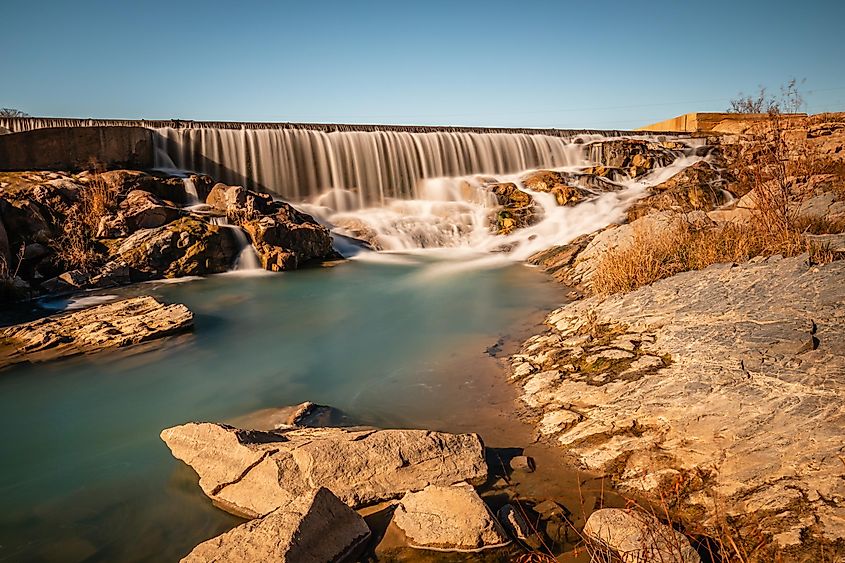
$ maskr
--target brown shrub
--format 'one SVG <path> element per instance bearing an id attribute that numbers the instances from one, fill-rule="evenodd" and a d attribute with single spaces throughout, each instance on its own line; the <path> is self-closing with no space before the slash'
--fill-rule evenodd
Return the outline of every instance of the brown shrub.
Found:
<path id="1" fill-rule="evenodd" d="M 717 263 L 734 263 L 746 261 L 757 256 L 793 256 L 808 252 L 812 263 L 826 263 L 841 257 L 830 250 L 803 238 L 798 230 L 773 228 L 757 219 L 745 224 L 728 223 L 721 226 L 702 228 L 697 228 L 680 219 L 673 227 L 655 233 L 648 229 L 636 229 L 630 246 L 606 252 L 598 264 L 591 280 L 595 293 L 610 294 L 627 292 L 685 271 L 699 270 Z"/>
<path id="2" fill-rule="evenodd" d="M 93 175 L 89 182 L 79 189 L 77 202 L 70 209 L 62 226 L 63 232 L 58 238 L 55 250 L 58 258 L 68 269 L 78 269 L 89 272 L 102 262 L 103 258 L 96 235 L 101 219 L 116 210 L 118 192 L 117 188 L 104 179 L 102 175 L 98 173 Z"/>

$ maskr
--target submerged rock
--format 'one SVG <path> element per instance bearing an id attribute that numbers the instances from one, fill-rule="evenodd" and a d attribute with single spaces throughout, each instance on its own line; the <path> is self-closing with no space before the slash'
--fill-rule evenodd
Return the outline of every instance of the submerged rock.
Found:
<path id="1" fill-rule="evenodd" d="M 53 316 L 0 330 L 0 368 L 20 362 L 36 362 L 131 345 L 163 337 L 190 329 L 193 322 L 193 315 L 183 304 L 165 305 L 150 297 L 136 297 L 85 309 L 62 315 Z"/>
<path id="2" fill-rule="evenodd" d="M 593 542 L 589 546 L 590 552 L 596 555 L 610 555 L 608 551 L 620 558 L 623 563 L 659 562 L 664 563 L 700 563 L 701 559 L 686 537 L 650 514 L 638 511 L 609 508 L 595 511 L 590 515 L 582 534 Z"/>
<path id="3" fill-rule="evenodd" d="M 164 430 L 161 434 L 174 456 L 188 464 L 200 475 L 200 487 L 220 507 L 235 514 L 252 518 L 267 514 L 316 486 L 325 486 L 350 506 L 358 507 L 398 497 L 408 491 L 419 490 L 431 484 L 448 485 L 462 481 L 480 484 L 486 480 L 487 470 L 480 438 L 474 434 L 451 434 L 418 430 L 351 430 L 335 428 L 279 430 L 275 432 L 244 431 L 225 425 L 207 423 L 190 423 Z"/>
<path id="4" fill-rule="evenodd" d="M 404 532 L 412 547 L 454 551 L 474 551 L 505 546 L 510 543 L 504 531 L 487 506 L 470 485 L 463 483 L 452 486 L 429 486 L 418 492 L 410 492 L 403 496 L 394 513 L 392 522 Z"/>
<path id="5" fill-rule="evenodd" d="M 316 563 L 354 561 L 358 553 L 363 549 L 371 534 L 364 519 L 323 486 L 293 499 L 290 503 L 279 508 L 264 517 L 250 521 L 237 527 L 232 530 L 198 545 L 181 562 L 186 563 L 224 562 L 235 563 L 269 562 Z"/>

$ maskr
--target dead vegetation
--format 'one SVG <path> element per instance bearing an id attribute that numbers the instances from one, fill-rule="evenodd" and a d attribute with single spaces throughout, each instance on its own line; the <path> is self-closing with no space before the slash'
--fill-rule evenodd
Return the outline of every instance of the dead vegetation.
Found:
<path id="1" fill-rule="evenodd" d="M 680 215 L 670 228 L 653 231 L 643 228 L 635 230 L 632 244 L 607 252 L 598 264 L 592 280 L 593 289 L 600 294 L 627 292 L 681 272 L 703 269 L 713 264 L 741 262 L 760 256 L 794 256 L 807 253 L 812 264 L 821 264 L 842 258 L 842 254 L 805 238 L 806 234 L 838 233 L 845 231 L 845 219 L 801 215 L 801 205 L 814 194 L 813 178 L 834 177 L 831 192 L 842 188 L 844 175 L 832 174 L 844 167 L 832 166 L 829 158 L 815 153 L 808 143 L 807 124 L 784 116 L 784 112 L 796 112 L 803 104 L 795 79 L 782 88 L 781 99 L 768 98 L 763 88 L 758 96 L 735 100 L 733 111 L 768 113 L 768 118 L 756 124 L 746 136 L 729 166 L 735 180 L 734 193 L 753 193 L 755 202 L 747 221 L 696 226 Z"/>
<path id="2" fill-rule="evenodd" d="M 101 167 L 96 167 L 90 177 L 89 181 L 78 190 L 76 202 L 70 207 L 62 227 L 62 232 L 57 241 L 55 248 L 58 260 L 64 264 L 67 269 L 78 269 L 89 273 L 103 261 L 103 254 L 96 236 L 102 218 L 115 211 L 118 203 L 118 189 L 103 176 Z"/>

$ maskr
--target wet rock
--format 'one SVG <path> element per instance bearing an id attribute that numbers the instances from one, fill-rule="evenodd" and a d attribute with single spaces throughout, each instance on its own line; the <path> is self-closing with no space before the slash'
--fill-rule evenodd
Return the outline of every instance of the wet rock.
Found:
<path id="1" fill-rule="evenodd" d="M 156 197 L 171 202 L 182 205 L 189 203 L 189 197 L 185 190 L 184 179 L 175 177 L 159 177 L 145 172 L 133 170 L 113 170 L 103 172 L 98 175 L 99 180 L 114 189 L 120 194 L 125 195 L 135 190 L 140 190 L 152 194 Z M 198 192 L 209 190 L 205 186 L 211 181 L 210 177 L 199 175 L 190 175 Z M 87 181 L 92 178 L 81 175 L 81 181 Z"/>
<path id="2" fill-rule="evenodd" d="M 493 183 L 485 186 L 495 197 L 502 209 L 497 212 L 494 218 L 494 229 L 497 234 L 507 235 L 516 229 L 528 226 L 536 222 L 538 218 L 536 206 L 531 195 L 521 190 L 513 183 Z"/>
<path id="3" fill-rule="evenodd" d="M 448 485 L 462 481 L 480 484 L 486 479 L 487 471 L 480 439 L 475 434 L 450 434 L 417 430 L 351 430 L 335 428 L 279 430 L 275 432 L 246 431 L 223 425 L 207 423 L 191 423 L 164 430 L 161 434 L 174 456 L 191 466 L 200 475 L 200 487 L 218 506 L 232 513 L 252 518 L 269 513 L 315 486 L 325 486 L 350 506 L 359 507 L 400 496 L 408 491 L 420 490 L 431 484 Z"/>
<path id="4" fill-rule="evenodd" d="M 630 207 L 627 213 L 629 220 L 633 220 L 653 212 L 670 210 L 684 213 L 697 210 L 709 211 L 729 201 L 732 196 L 724 192 L 731 178 L 727 171 L 719 169 L 707 162 L 702 161 L 686 168 L 666 181 L 650 188 L 652 194 L 640 200 Z"/>
<path id="5" fill-rule="evenodd" d="M 193 323 L 193 315 L 183 304 L 165 305 L 150 297 L 138 297 L 106 304 L 62 315 L 53 316 L 27 323 L 0 329 L 0 368 L 20 362 L 36 362 L 131 345 L 189 330 Z"/>
<path id="6" fill-rule="evenodd" d="M 537 550 L 543 546 L 543 541 L 539 534 L 529 526 L 524 517 L 521 509 L 511 504 L 506 504 L 500 508 L 497 514 L 497 518 L 510 537 L 531 549 Z"/>
<path id="7" fill-rule="evenodd" d="M 226 533 L 198 545 L 183 559 L 182 563 L 229 562 L 248 563 L 262 561 L 301 563 L 315 563 L 353 561 L 363 549 L 371 534 L 364 519 L 340 500 L 326 488 L 322 487 L 306 493 L 263 517 L 243 524 Z"/>
<path id="8" fill-rule="evenodd" d="M 532 457 L 528 456 L 515 456 L 510 460 L 509 465 L 513 471 L 521 471 L 530 473 L 534 471 L 536 467 L 535 461 Z"/>
<path id="9" fill-rule="evenodd" d="M 403 496 L 394 513 L 392 522 L 403 531 L 412 547 L 456 551 L 476 551 L 482 549 L 501 547 L 509 543 L 506 534 L 486 505 L 470 485 L 463 483 L 451 486 L 429 486 L 418 492 L 410 492 Z"/>
<path id="10" fill-rule="evenodd" d="M 589 544 L 591 553 L 602 555 L 610 551 L 625 563 L 639 563 L 645 561 L 658 561 L 666 563 L 700 563 L 700 558 L 686 537 L 669 526 L 665 525 L 652 515 L 638 511 L 609 508 L 597 510 L 591 514 L 583 531 L 584 536 L 593 542 Z"/>
<path id="11" fill-rule="evenodd" d="M 242 223 L 243 228 L 247 231 L 265 269 L 273 271 L 281 271 L 293 269 L 311 260 L 334 257 L 331 239 L 329 231 L 306 214 L 299 212 L 287 204 L 281 204 L 274 215 Z"/>
<path id="12" fill-rule="evenodd" d="M 617 138 L 591 143 L 588 148 L 589 158 L 609 169 L 625 169 L 631 177 L 636 177 L 648 172 L 656 166 L 666 166 L 683 154 L 683 147 L 676 142 L 671 142 L 667 144 L 651 141 L 621 138 Z"/>
<path id="13" fill-rule="evenodd" d="M 191 217 L 184 217 L 176 221 L 153 229 L 142 229 L 122 240 L 117 248 L 112 250 L 107 267 L 116 270 L 127 267 L 131 272 L 132 281 L 140 281 L 162 277 L 175 277 L 225 272 L 231 267 L 238 252 L 237 244 L 228 229 L 215 226 Z"/>

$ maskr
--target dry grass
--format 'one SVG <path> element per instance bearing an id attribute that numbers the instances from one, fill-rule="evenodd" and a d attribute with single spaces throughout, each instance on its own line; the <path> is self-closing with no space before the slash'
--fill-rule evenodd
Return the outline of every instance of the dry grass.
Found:
<path id="1" fill-rule="evenodd" d="M 115 186 L 106 181 L 100 173 L 93 175 L 88 183 L 79 189 L 77 202 L 70 208 L 63 225 L 63 231 L 55 246 L 57 257 L 68 269 L 79 269 L 89 273 L 102 262 L 102 255 L 95 237 L 102 218 L 115 211 L 117 207 L 118 192 Z"/>
<path id="2" fill-rule="evenodd" d="M 806 239 L 803 234 L 837 233 L 845 231 L 845 222 L 819 218 L 806 218 L 799 215 L 800 206 L 810 194 L 808 179 L 824 171 L 828 164 L 810 151 L 806 142 L 795 129 L 793 122 L 773 112 L 744 146 L 731 170 L 748 191 L 754 189 L 756 204 L 748 221 L 743 223 L 729 223 L 714 227 L 697 228 L 685 222 L 682 217 L 671 228 L 655 232 L 642 229 L 635 231 L 632 245 L 608 251 L 598 264 L 591 282 L 596 293 L 603 294 L 627 292 L 681 272 L 702 269 L 712 264 L 742 262 L 758 256 L 793 256 L 808 253 L 812 263 L 819 264 L 842 258 L 839 254 Z"/>

